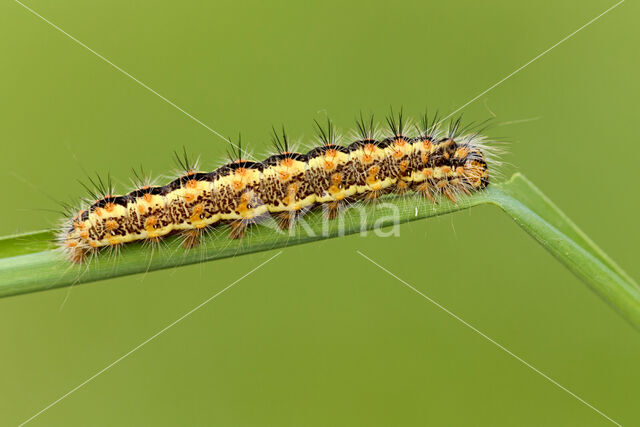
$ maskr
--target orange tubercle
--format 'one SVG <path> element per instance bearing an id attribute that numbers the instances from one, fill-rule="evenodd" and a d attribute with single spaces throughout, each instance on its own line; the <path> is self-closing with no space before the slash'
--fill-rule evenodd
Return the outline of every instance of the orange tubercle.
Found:
<path id="1" fill-rule="evenodd" d="M 372 184 L 376 182 L 377 181 L 377 177 L 376 176 L 379 172 L 379 167 L 375 166 L 372 166 L 368 171 L 368 175 L 366 180 L 368 184 Z"/>
<path id="2" fill-rule="evenodd" d="M 192 216 L 191 214 L 190 221 L 193 223 L 198 222 L 201 220 L 200 216 L 203 212 L 204 209 L 202 204 L 197 204 L 199 205 L 194 206 L 192 212 Z"/>
<path id="3" fill-rule="evenodd" d="M 157 224 L 158 220 L 156 216 L 149 216 L 145 221 L 145 228 L 151 228 Z"/>
<path id="4" fill-rule="evenodd" d="M 466 147 L 462 147 L 457 149 L 454 155 L 457 158 L 464 158 L 468 155 L 469 151 Z"/>
<path id="5" fill-rule="evenodd" d="M 292 183 L 287 186 L 287 191 L 290 195 L 292 193 L 295 195 L 297 192 L 299 188 L 297 187 L 299 187 L 297 183 Z"/>
<path id="6" fill-rule="evenodd" d="M 291 175 L 289 172 L 283 171 L 279 171 L 279 175 L 278 178 L 283 181 L 289 179 Z"/>

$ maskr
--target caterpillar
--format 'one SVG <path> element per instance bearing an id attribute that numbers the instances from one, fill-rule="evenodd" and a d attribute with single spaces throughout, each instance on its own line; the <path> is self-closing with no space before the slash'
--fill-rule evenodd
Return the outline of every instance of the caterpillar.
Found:
<path id="1" fill-rule="evenodd" d="M 247 228 L 268 216 L 274 217 L 282 228 L 290 227 L 305 212 L 323 205 L 329 218 L 335 218 L 346 203 L 356 200 L 374 201 L 386 193 L 417 192 L 435 204 L 443 196 L 455 203 L 459 197 L 484 189 L 490 183 L 486 151 L 488 140 L 471 126 L 462 127 L 459 119 L 451 122 L 446 129 L 440 126 L 436 115 L 430 121 L 426 113 L 411 136 L 406 134 L 407 124 L 401 112 L 395 116 L 392 111 L 386 119 L 389 134 L 383 138 L 372 115 L 367 120 L 360 114 L 353 134 L 355 142 L 341 146 L 332 121 L 322 127 L 316 120 L 318 146 L 305 153 L 292 151 L 284 127 L 280 134 L 273 129 L 274 153 L 261 162 L 245 159 L 240 144 L 228 163 L 210 172 L 199 171 L 190 164 L 185 151 L 183 160 L 176 156 L 185 173 L 163 186 L 144 185 L 124 195 L 114 195 L 110 184 L 105 186 L 101 179 L 96 185 L 98 192 L 86 187 L 93 198 L 84 202 L 90 205 L 66 217 L 56 240 L 70 261 L 83 264 L 87 256 L 103 249 L 139 241 L 156 242 L 171 234 L 183 235 L 183 248 L 196 247 L 206 229 L 224 224 L 230 225 L 229 238 L 236 239 L 244 237 Z"/>

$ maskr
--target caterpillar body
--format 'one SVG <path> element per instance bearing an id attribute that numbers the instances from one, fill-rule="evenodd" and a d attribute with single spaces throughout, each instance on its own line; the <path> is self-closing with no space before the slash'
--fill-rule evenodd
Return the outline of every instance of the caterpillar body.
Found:
<path id="1" fill-rule="evenodd" d="M 392 114 L 387 119 L 390 135 L 381 139 L 372 118 L 366 121 L 361 116 L 356 122 L 355 142 L 345 146 L 338 143 L 331 121 L 325 127 L 318 125 L 320 145 L 305 153 L 291 152 L 285 130 L 278 136 L 274 129 L 274 142 L 277 152 L 261 162 L 245 160 L 240 149 L 227 164 L 211 172 L 195 171 L 185 162 L 183 175 L 163 186 L 143 186 L 124 195 L 113 195 L 110 189 L 102 188 L 101 194 L 87 207 L 65 220 L 57 241 L 71 261 L 81 264 L 88 255 L 101 249 L 139 241 L 158 241 L 167 235 L 179 233 L 184 236 L 183 247 L 196 247 L 205 229 L 228 223 L 231 238 L 242 238 L 248 226 L 269 215 L 274 216 L 283 228 L 292 225 L 298 217 L 311 209 L 324 206 L 329 217 L 334 219 L 345 202 L 359 199 L 374 200 L 386 193 L 418 192 L 435 204 L 443 196 L 455 202 L 458 197 L 484 189 L 490 183 L 486 152 L 488 140 L 477 132 L 461 128 L 459 119 L 451 123 L 447 129 L 440 128 L 435 118 L 430 121 L 425 117 L 413 136 L 405 135 L 405 124 L 401 113 L 397 117 Z"/>

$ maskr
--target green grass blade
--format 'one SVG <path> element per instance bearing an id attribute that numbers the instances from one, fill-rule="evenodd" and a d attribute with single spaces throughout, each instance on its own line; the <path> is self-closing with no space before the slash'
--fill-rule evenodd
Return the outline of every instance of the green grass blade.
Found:
<path id="1" fill-rule="evenodd" d="M 593 290 L 597 294 L 636 328 L 640 330 L 640 287 L 590 239 L 553 204 L 533 184 L 520 174 L 516 174 L 506 183 L 496 188 L 491 197 L 493 203 L 501 207 L 519 225 Z"/>
<path id="2" fill-rule="evenodd" d="M 637 287 L 640 288 L 636 281 L 632 278 L 620 267 L 600 248 L 562 211 L 543 193 L 530 181 L 520 173 L 515 173 L 510 180 L 500 186 L 503 192 L 516 199 L 543 218 L 547 222 L 584 249 L 588 251 L 595 257 L 627 281 Z"/>
<path id="3" fill-rule="evenodd" d="M 103 253 L 86 266 L 71 265 L 52 244 L 53 232 L 49 230 L 0 238 L 0 297 L 25 293 L 126 275 L 167 268 L 310 242 L 350 234 L 381 227 L 445 214 L 483 204 L 497 205 L 636 328 L 640 329 L 640 287 L 553 203 L 536 187 L 520 174 L 515 174 L 509 181 L 491 186 L 482 192 L 466 198 L 456 205 L 446 200 L 434 206 L 417 197 L 388 196 L 376 204 L 360 206 L 346 211 L 341 220 L 325 221 L 321 211 L 311 212 L 290 233 L 278 231 L 273 222 L 254 226 L 243 240 L 229 240 L 225 231 L 216 231 L 217 235 L 204 240 L 197 248 L 189 250 L 181 248 L 179 239 L 174 237 L 167 238 L 160 247 L 153 249 L 141 244 L 124 245 L 118 255 Z"/>
<path id="4" fill-rule="evenodd" d="M 374 205 L 360 205 L 347 211 L 337 220 L 324 220 L 323 211 L 314 211 L 304 216 L 302 222 L 293 229 L 292 233 L 279 231 L 273 221 L 253 226 L 244 239 L 229 239 L 226 231 L 215 231 L 218 235 L 203 239 L 203 243 L 194 249 L 183 249 L 180 245 L 180 239 L 173 236 L 164 240 L 161 246 L 153 249 L 147 245 L 139 244 L 124 245 L 118 254 L 101 253 L 87 266 L 72 265 L 52 243 L 53 231 L 43 231 L 0 238 L 0 297 L 54 288 L 132 274 L 162 269 L 267 250 L 356 233 L 393 224 L 396 220 L 400 223 L 444 214 L 488 202 L 484 193 L 467 199 L 456 205 L 447 200 L 435 206 L 418 197 L 389 197 Z M 386 206 L 393 206 L 399 213 L 393 218 Z"/>

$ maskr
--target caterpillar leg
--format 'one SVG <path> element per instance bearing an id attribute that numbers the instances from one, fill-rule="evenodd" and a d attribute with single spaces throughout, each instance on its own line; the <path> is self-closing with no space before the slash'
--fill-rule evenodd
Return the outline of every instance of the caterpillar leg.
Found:
<path id="1" fill-rule="evenodd" d="M 399 178 L 394 188 L 393 187 L 393 192 L 400 195 L 403 195 L 408 192 L 410 188 L 409 184 L 405 181 Z"/>
<path id="2" fill-rule="evenodd" d="M 457 204 L 457 201 L 453 193 L 453 189 L 454 187 L 448 180 L 444 179 L 442 179 L 436 183 L 436 188 L 452 202 L 452 203 Z"/>
<path id="3" fill-rule="evenodd" d="M 383 192 L 379 190 L 375 190 L 373 191 L 367 192 L 364 198 L 367 201 L 374 201 L 377 199 L 382 195 L 383 195 Z"/>
<path id="4" fill-rule="evenodd" d="M 452 192 L 450 188 L 446 187 L 442 190 L 442 192 L 452 203 L 457 204 L 457 201 Z"/>
<path id="5" fill-rule="evenodd" d="M 471 192 L 464 183 L 460 182 L 455 188 L 461 191 L 466 195 L 469 196 L 473 194 Z"/>
<path id="6" fill-rule="evenodd" d="M 241 239 L 245 237 L 247 229 L 250 223 L 250 222 L 246 220 L 235 220 L 230 223 L 230 228 L 229 239 Z"/>
<path id="7" fill-rule="evenodd" d="M 279 212 L 275 215 L 275 219 L 278 226 L 281 230 L 287 230 L 291 228 L 296 222 L 304 213 L 303 211 L 299 210 L 291 210 L 289 211 Z"/>
<path id="8" fill-rule="evenodd" d="M 162 242 L 163 238 L 162 236 L 153 236 L 155 237 L 150 237 L 146 238 L 146 241 L 154 245 L 158 245 Z"/>
<path id="9" fill-rule="evenodd" d="M 195 247 L 199 245 L 203 231 L 202 229 L 194 229 L 190 230 L 182 231 L 181 235 L 183 239 L 182 243 L 182 247 L 186 249 L 190 249 Z"/>
<path id="10" fill-rule="evenodd" d="M 84 262 L 89 251 L 84 248 L 76 247 L 68 251 L 69 257 L 69 258 L 72 262 L 77 264 L 81 264 Z"/>
<path id="11" fill-rule="evenodd" d="M 335 219 L 338 217 L 341 205 L 341 203 L 339 202 L 330 202 L 326 204 L 326 217 L 331 220 Z"/>
<path id="12" fill-rule="evenodd" d="M 462 192 L 467 195 L 471 195 L 472 194 L 467 187 L 466 183 L 461 179 L 460 178 L 457 178 L 450 180 L 449 183 L 454 190 Z"/>
<path id="13" fill-rule="evenodd" d="M 433 203 L 434 203 L 435 205 L 436 201 L 432 193 L 433 193 L 433 187 L 427 182 L 423 182 L 418 185 L 415 189 L 428 199 Z"/>

